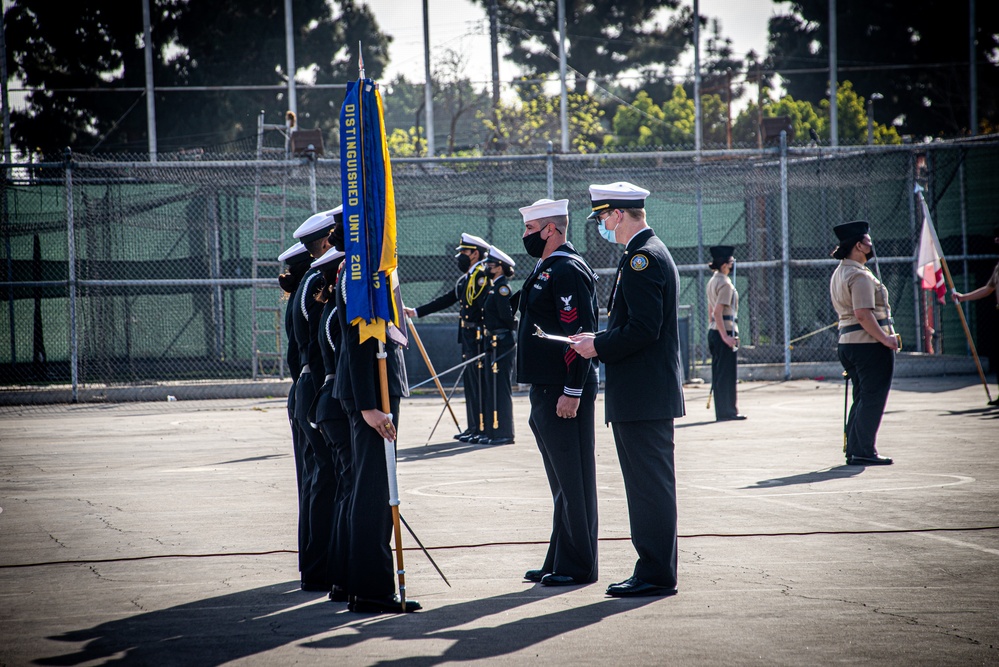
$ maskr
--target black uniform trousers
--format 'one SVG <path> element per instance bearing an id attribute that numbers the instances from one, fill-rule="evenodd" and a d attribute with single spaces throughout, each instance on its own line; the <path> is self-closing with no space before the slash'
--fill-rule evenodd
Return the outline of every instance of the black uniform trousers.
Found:
<path id="1" fill-rule="evenodd" d="M 711 356 L 712 383 L 711 387 L 714 398 L 716 419 L 720 420 L 731 418 L 738 414 L 736 394 L 737 374 L 737 353 L 722 341 L 720 333 L 716 330 L 710 329 L 708 333 L 708 343 Z M 727 332 L 730 336 L 733 332 Z"/>
<path id="2" fill-rule="evenodd" d="M 464 366 L 463 373 L 463 386 L 466 402 L 467 431 L 477 433 L 485 433 L 486 412 L 481 384 L 481 378 L 485 364 L 485 358 Z M 484 351 L 481 341 L 476 339 L 476 329 L 461 327 L 462 360 L 466 361 L 473 358 Z M 481 427 L 480 429 L 480 415 L 481 413 Z"/>
<path id="3" fill-rule="evenodd" d="M 393 528 L 392 513 L 389 504 L 389 490 L 383 438 L 365 422 L 363 416 L 351 400 L 342 402 L 349 416 L 352 431 L 353 483 L 348 514 L 350 536 L 348 551 L 348 575 L 346 585 L 348 592 L 359 597 L 378 599 L 391 598 L 395 592 L 395 572 L 390 544 Z M 398 433 L 400 398 L 392 396 L 389 400 L 394 421 Z"/>
<path id="4" fill-rule="evenodd" d="M 893 377 L 895 358 L 894 351 L 879 343 L 838 344 L 838 357 L 853 384 L 853 402 L 848 416 L 846 433 L 847 439 L 846 457 L 872 458 L 877 455 L 876 439 L 885 408 Z"/>
<path id="5" fill-rule="evenodd" d="M 302 572 L 302 554 L 305 550 L 305 545 L 309 538 L 309 523 L 302 511 L 302 499 L 304 495 L 303 482 L 305 475 L 305 446 L 302 440 L 302 431 L 298 427 L 298 421 L 295 417 L 295 386 L 299 382 L 292 378 L 291 387 L 288 391 L 288 423 L 291 427 L 291 449 L 295 456 L 295 481 L 298 486 L 298 571 Z"/>
<path id="6" fill-rule="evenodd" d="M 487 370 L 486 379 L 489 386 L 484 394 L 489 398 L 487 405 L 486 431 L 490 439 L 514 439 L 514 427 L 512 397 L 512 374 L 516 362 L 515 339 L 513 332 L 510 332 L 496 336 L 496 347 L 492 348 L 492 337 L 488 341 L 490 345 L 489 366 Z"/>
<path id="7" fill-rule="evenodd" d="M 333 458 L 333 451 L 319 430 L 311 426 L 307 414 L 315 398 L 316 388 L 309 373 L 304 373 L 296 384 L 296 419 L 305 445 L 304 450 L 303 495 L 300 515 L 304 514 L 307 522 L 307 534 L 304 551 L 300 551 L 301 576 L 303 583 L 311 587 L 324 588 L 333 585 L 327 580 L 329 564 L 329 547 L 332 538 L 334 501 L 336 490 L 336 468 Z"/>
<path id="8" fill-rule="evenodd" d="M 676 492 L 674 458 L 674 419 L 658 419 L 653 420 L 613 422 L 612 427 L 623 476 L 629 513 L 632 542 L 639 556 L 633 575 L 643 581 L 657 586 L 676 587 L 678 561 Z"/>
<path id="9" fill-rule="evenodd" d="M 346 589 L 349 540 L 349 506 L 353 485 L 353 455 L 351 447 L 351 425 L 348 417 L 324 420 L 318 424 L 326 441 L 332 449 L 335 471 L 335 488 L 329 551 L 327 581 L 331 584 Z M 323 391 L 331 390 L 325 386 Z"/>
<path id="10" fill-rule="evenodd" d="M 529 423 L 538 443 L 554 501 L 553 528 L 542 571 L 571 577 L 579 583 L 592 583 L 598 579 L 597 552 L 598 525 L 596 488 L 594 416 L 597 385 L 593 383 L 584 386 L 576 417 L 570 420 L 556 416 L 556 405 L 563 392 L 563 386 L 547 385 L 532 385 L 530 392 L 531 411 Z"/>

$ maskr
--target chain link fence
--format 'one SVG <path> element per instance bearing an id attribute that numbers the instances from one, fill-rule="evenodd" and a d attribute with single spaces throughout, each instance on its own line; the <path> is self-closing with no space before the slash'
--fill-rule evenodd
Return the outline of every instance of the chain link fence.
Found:
<path id="1" fill-rule="evenodd" d="M 653 191 L 646 205 L 649 223 L 670 248 L 680 272 L 687 361 L 692 372 L 708 358 L 704 288 L 710 276 L 708 246 L 723 244 L 736 247 L 743 367 L 773 365 L 783 377 L 812 375 L 804 364 L 836 362 L 836 336 L 828 289 L 835 224 L 860 217 L 870 221 L 881 275 L 890 292 L 896 325 L 904 340 L 903 356 L 917 361 L 925 375 L 946 372 L 955 358 L 967 372 L 969 349 L 954 306 L 927 298 L 914 273 L 922 216 L 912 192 L 921 183 L 958 290 L 967 291 L 985 283 L 997 257 L 992 237 L 999 201 L 999 141 L 994 139 L 893 147 L 808 148 L 627 154 L 506 156 L 493 158 L 395 159 L 393 165 L 399 224 L 400 272 L 406 304 L 419 305 L 450 289 L 458 276 L 453 250 L 462 231 L 484 236 L 517 260 L 516 287 L 534 264 L 522 249 L 519 208 L 543 197 L 570 198 L 570 239 L 602 276 L 599 299 L 605 305 L 621 248 L 605 242 L 587 223 L 589 184 L 628 180 Z M 324 158 L 217 160 L 202 154 L 157 162 L 93 159 L 6 166 L 2 185 L 3 307 L 0 316 L 0 399 L 24 400 L 25 392 L 61 387 L 70 400 L 81 400 L 81 389 L 201 384 L 207 395 L 230 397 L 244 384 L 285 379 L 283 316 L 285 298 L 277 286 L 277 255 L 294 241 L 290 234 L 310 213 L 337 205 L 340 191 L 339 160 Z M 452 312 L 420 323 L 438 371 L 458 358 Z M 966 305 L 969 324 L 982 354 L 996 360 L 996 310 L 984 301 Z M 413 382 L 427 376 L 417 355 L 411 369 Z"/>

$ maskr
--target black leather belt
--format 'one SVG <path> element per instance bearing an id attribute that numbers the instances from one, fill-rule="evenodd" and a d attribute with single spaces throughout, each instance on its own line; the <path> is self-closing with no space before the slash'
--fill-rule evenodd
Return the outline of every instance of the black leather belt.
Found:
<path id="1" fill-rule="evenodd" d="M 503 336 L 511 333 L 511 329 L 497 329 L 495 330 L 486 330 L 486 336 Z"/>
<path id="2" fill-rule="evenodd" d="M 723 315 L 723 320 L 726 321 L 730 321 L 737 322 L 737 317 L 736 317 L 729 315 Z"/>
<path id="3" fill-rule="evenodd" d="M 855 324 L 840 328 L 839 331 L 839 336 L 863 330 L 863 326 L 859 324 Z M 893 325 L 893 318 L 888 318 L 878 319 L 877 322 L 878 326 L 886 326 Z"/>
<path id="4" fill-rule="evenodd" d="M 480 325 L 476 323 L 464 320 L 460 320 L 460 326 L 463 328 L 470 329 L 475 330 L 473 329 L 478 329 Z"/>

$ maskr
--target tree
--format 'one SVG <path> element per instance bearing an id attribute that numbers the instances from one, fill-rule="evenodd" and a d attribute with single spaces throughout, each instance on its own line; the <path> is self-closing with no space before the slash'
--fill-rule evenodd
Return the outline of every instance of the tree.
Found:
<path id="1" fill-rule="evenodd" d="M 692 147 L 694 142 L 695 112 L 694 100 L 689 99 L 682 86 L 675 86 L 669 99 L 660 106 L 644 91 L 640 91 L 632 104 L 619 106 L 612 122 L 614 136 L 613 140 L 608 142 L 609 146 L 617 148 L 654 150 L 675 147 Z"/>
<path id="2" fill-rule="evenodd" d="M 586 91 L 587 79 L 594 76 L 613 76 L 628 70 L 656 65 L 666 68 L 673 66 L 692 40 L 692 11 L 687 7 L 680 8 L 665 27 L 654 21 L 657 13 L 664 9 L 677 10 L 681 5 L 680 0 L 565 0 L 567 33 L 566 48 L 568 66 L 580 74 L 575 78 L 574 91 L 581 94 Z M 530 77 L 538 77 L 558 72 L 559 33 L 557 3 L 525 0 L 476 0 L 488 10 L 492 1 L 496 3 L 502 38 L 513 49 L 509 57 Z"/>
<path id="3" fill-rule="evenodd" d="M 931 0 L 869 2 L 862 0 L 838 0 L 837 31 L 838 63 L 861 94 L 883 93 L 884 99 L 877 104 L 877 112 L 893 124 L 896 119 L 902 132 L 917 136 L 951 136 L 968 133 L 969 118 L 968 17 L 964 2 L 952 10 Z M 786 90 L 796 98 L 816 103 L 828 95 L 828 65 L 829 59 L 828 0 L 778 0 L 789 5 L 789 13 L 771 18 L 768 64 L 784 78 Z M 980 121 L 983 128 L 999 122 L 999 60 L 995 56 L 999 47 L 999 12 L 985 10 L 991 5 L 980 2 L 976 20 L 976 44 Z"/>
<path id="4" fill-rule="evenodd" d="M 478 112 L 480 118 L 493 137 L 488 152 L 504 152 L 538 153 L 547 151 L 547 142 L 552 141 L 557 147 L 560 143 L 560 95 L 547 95 L 538 84 L 526 84 L 518 88 L 519 100 L 513 103 L 501 102 L 494 112 Z M 570 93 L 567 97 L 567 111 L 571 151 L 581 153 L 593 153 L 604 144 L 604 130 L 600 121 L 603 114 L 595 100 L 588 94 Z"/>
<path id="5" fill-rule="evenodd" d="M 815 130 L 821 141 L 828 142 L 830 135 L 830 117 L 828 100 L 821 100 L 817 106 L 808 101 L 796 99 L 789 94 L 774 101 L 770 99 L 771 90 L 764 88 L 762 108 L 752 103 L 738 116 L 733 127 L 733 142 L 738 145 L 756 145 L 760 117 L 789 117 L 796 143 L 804 144 L 809 142 L 809 130 Z M 865 143 L 867 134 L 867 119 L 864 99 L 856 94 L 850 81 L 844 81 L 838 88 L 838 121 L 840 138 L 845 143 Z M 874 143 L 879 144 L 901 144 L 901 138 L 895 127 L 874 122 Z"/>
<path id="6" fill-rule="evenodd" d="M 120 90 L 145 86 L 141 3 L 132 2 L 113 5 L 105 0 L 18 0 L 6 12 L 8 58 L 12 76 L 34 91 L 28 95 L 26 110 L 12 113 L 12 133 L 15 144 L 24 149 L 38 147 L 51 157 L 69 144 L 80 150 L 128 150 L 145 152 L 147 141 L 143 94 Z M 207 3 L 182 0 L 151 0 L 151 20 L 154 49 L 154 79 L 157 87 L 280 84 L 286 82 L 284 20 L 282 3 L 249 3 L 225 0 Z M 378 77 L 386 63 L 389 38 L 381 34 L 370 10 L 354 1 L 294 0 L 293 9 L 297 75 L 320 83 L 342 83 L 357 76 L 357 42 L 363 40 L 367 74 Z M 283 118 L 287 103 L 285 91 L 191 92 L 157 93 L 157 135 L 161 153 L 189 146 L 216 146 L 255 134 L 258 111 L 264 109 L 273 122 Z M 298 104 L 300 124 L 333 128 L 338 113 L 337 97 L 327 90 L 312 91 L 299 87 Z M 101 93 L 68 92 L 72 89 L 101 88 Z"/>

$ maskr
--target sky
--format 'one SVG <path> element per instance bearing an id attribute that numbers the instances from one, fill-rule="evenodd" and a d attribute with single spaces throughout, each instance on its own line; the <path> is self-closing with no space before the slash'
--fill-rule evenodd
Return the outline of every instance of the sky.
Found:
<path id="1" fill-rule="evenodd" d="M 491 68 L 488 21 L 485 9 L 469 0 L 428 0 L 431 62 L 447 48 L 462 54 L 466 61 L 466 74 L 472 82 L 489 83 Z M 404 74 L 409 81 L 424 82 L 423 29 L 422 0 L 363 0 L 373 11 L 382 31 L 395 38 L 390 47 L 390 64 L 384 79 L 392 79 L 397 74 Z M 731 37 L 736 55 L 743 56 L 751 49 L 761 56 L 765 53 L 767 40 L 767 22 L 776 9 L 787 5 L 776 5 L 773 0 L 699 0 L 699 10 L 702 16 L 721 19 L 722 36 Z M 500 41 L 500 80 L 508 80 L 517 75 L 516 66 L 503 60 L 504 44 Z M 706 47 L 707 31 L 702 29 L 702 49 Z M 692 51 L 688 56 L 688 63 L 693 61 Z M 693 0 L 683 0 L 691 5 Z"/>

